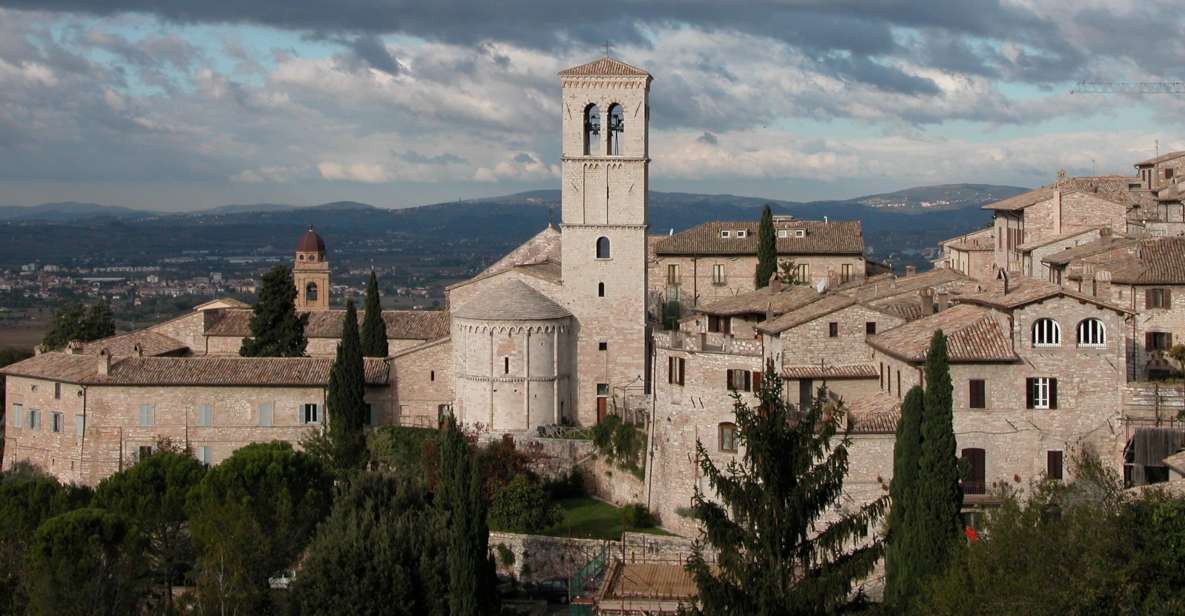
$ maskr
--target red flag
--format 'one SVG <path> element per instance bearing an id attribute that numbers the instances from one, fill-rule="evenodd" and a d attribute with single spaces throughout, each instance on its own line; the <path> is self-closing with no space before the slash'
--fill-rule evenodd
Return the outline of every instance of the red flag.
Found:
<path id="1" fill-rule="evenodd" d="M 974 528 L 967 526 L 964 531 L 964 533 L 970 544 L 978 540 L 978 535 Z"/>

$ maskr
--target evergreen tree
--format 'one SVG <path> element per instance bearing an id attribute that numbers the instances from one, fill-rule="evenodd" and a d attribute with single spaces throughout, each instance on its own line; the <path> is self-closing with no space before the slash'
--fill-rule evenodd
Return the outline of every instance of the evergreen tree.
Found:
<path id="1" fill-rule="evenodd" d="M 778 271 L 776 238 L 771 209 L 767 203 L 763 209 L 758 231 L 758 246 L 757 253 L 758 261 L 756 266 L 755 279 L 756 288 L 762 288 L 768 285 L 771 277 Z"/>
<path id="2" fill-rule="evenodd" d="M 962 540 L 962 528 L 959 515 L 962 504 L 959 463 L 956 454 L 956 441 L 953 429 L 952 381 L 950 377 L 946 337 L 940 329 L 934 334 L 926 357 L 924 407 L 921 425 L 921 445 L 914 503 L 910 510 L 914 517 L 906 544 L 910 552 L 910 576 L 915 579 L 907 584 L 916 584 L 943 571 Z"/>
<path id="3" fill-rule="evenodd" d="M 843 413 L 842 405 L 819 395 L 811 408 L 799 409 L 784 400 L 782 383 L 769 360 L 758 394 L 759 403 L 755 409 L 737 396 L 734 404 L 740 456 L 723 469 L 716 467 L 702 443 L 697 443 L 697 461 L 718 501 L 697 488 L 693 500 L 694 516 L 702 522 L 701 539 L 697 541 L 687 565 L 698 586 L 700 605 L 691 609 L 691 614 L 764 616 L 833 613 L 849 605 L 854 584 L 868 574 L 882 555 L 883 546 L 871 529 L 884 514 L 888 498 L 882 497 L 827 524 L 824 520 L 838 507 L 848 466 L 849 435 L 837 435 Z M 710 565 L 704 558 L 705 543 L 718 551 L 718 564 Z"/>
<path id="4" fill-rule="evenodd" d="M 362 350 L 363 355 L 367 357 L 388 357 L 388 342 L 385 322 L 382 315 L 381 301 L 375 272 L 372 270 L 368 279 L 363 323 L 361 332 Z"/>
<path id="5" fill-rule="evenodd" d="M 78 303 L 69 304 L 55 312 L 50 329 L 43 338 L 42 344 L 46 349 L 54 350 L 63 348 L 70 342 L 76 340 L 87 342 L 115 335 L 115 326 L 112 312 L 106 304 L 100 302 L 88 307 Z"/>
<path id="6" fill-rule="evenodd" d="M 922 438 L 921 430 L 924 400 L 921 387 L 915 386 L 906 393 L 901 409 L 901 418 L 898 424 L 895 441 L 893 475 L 890 488 L 891 506 L 888 517 L 888 535 L 886 543 L 886 575 L 885 602 L 893 606 L 904 605 L 918 594 L 918 580 L 910 569 L 915 560 L 911 551 L 919 541 L 927 541 L 925 537 L 918 538 L 916 524 L 916 495 Z"/>
<path id="7" fill-rule="evenodd" d="M 499 609 L 493 560 L 489 553 L 486 503 L 484 499 L 482 478 L 466 439 L 450 415 L 441 444 L 441 479 L 437 495 L 447 517 L 448 528 L 447 549 L 448 584 L 448 607 L 450 616 L 473 616 L 497 614 Z"/>
<path id="8" fill-rule="evenodd" d="M 253 308 L 253 315 L 250 321 L 250 335 L 242 341 L 239 355 L 249 357 L 298 357 L 304 355 L 307 342 L 304 331 L 307 315 L 298 315 L 295 310 L 296 290 L 289 267 L 277 266 L 263 276 L 257 302 Z"/>
<path id="9" fill-rule="evenodd" d="M 365 392 L 364 362 L 359 337 L 357 314 L 353 301 L 349 299 L 343 319 L 342 336 L 337 348 L 337 354 L 331 370 L 326 397 L 327 415 L 329 422 L 329 435 L 332 442 L 333 466 L 338 472 L 360 469 L 365 463 L 366 448 L 364 427 L 368 420 L 368 409 L 364 398 Z"/>

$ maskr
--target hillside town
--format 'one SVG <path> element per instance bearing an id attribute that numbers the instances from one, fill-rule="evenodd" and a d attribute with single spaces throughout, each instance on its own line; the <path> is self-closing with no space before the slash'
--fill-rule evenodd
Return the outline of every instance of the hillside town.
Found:
<path id="1" fill-rule="evenodd" d="M 653 517 L 660 534 L 626 533 L 610 551 L 574 540 L 495 530 L 488 539 L 500 573 L 524 581 L 581 580 L 571 597 L 600 614 L 671 614 L 698 596 L 687 557 L 716 559 L 695 544 L 706 524 L 699 501 L 725 498 L 703 464 L 724 468 L 745 456 L 738 407 L 765 408 L 768 383 L 777 381 L 783 400 L 798 409 L 824 408 L 848 443 L 842 494 L 822 519 L 838 519 L 882 502 L 894 480 L 895 448 L 911 390 L 927 388 L 932 340 L 945 339 L 961 493 L 960 533 L 1002 504 L 1008 487 L 1073 480 L 1076 452 L 1089 450 L 1132 491 L 1157 486 L 1185 494 L 1185 391 L 1181 386 L 1185 320 L 1185 151 L 1134 162 L 1131 176 L 1076 177 L 1058 171 L 1045 186 L 983 206 L 994 216 L 989 227 L 941 242 L 931 270 L 896 271 L 867 257 L 860 221 L 769 216 L 767 220 L 719 220 L 658 236 L 647 224 L 651 74 L 608 56 L 560 72 L 562 123 L 561 217 L 475 276 L 448 286 L 443 310 L 381 310 L 386 354 L 363 360 L 367 432 L 392 427 L 437 429 L 453 420 L 481 442 L 514 443 L 550 479 L 580 473 L 593 496 L 616 507 L 638 507 Z M 218 466 L 249 445 L 281 440 L 303 450 L 335 420 L 329 386 L 352 309 L 331 306 L 333 249 L 312 226 L 294 241 L 289 272 L 307 346 L 302 357 L 244 357 L 258 310 L 230 296 L 203 302 L 181 316 L 105 338 L 73 341 L 0 369 L 4 377 L 3 471 L 32 464 L 62 483 L 94 487 L 172 445 L 191 452 L 202 465 Z M 163 280 L 158 272 L 92 272 L 85 284 L 129 287 L 128 276 L 144 274 L 139 295 L 258 290 L 257 280 Z M 609 424 L 641 443 L 615 455 L 586 435 Z M 860 579 L 859 591 L 878 601 L 886 594 L 884 562 Z M 5 277 L 0 289 L 49 281 L 61 274 L 42 268 Z M 763 239 L 772 238 L 777 268 L 761 276 Z"/>

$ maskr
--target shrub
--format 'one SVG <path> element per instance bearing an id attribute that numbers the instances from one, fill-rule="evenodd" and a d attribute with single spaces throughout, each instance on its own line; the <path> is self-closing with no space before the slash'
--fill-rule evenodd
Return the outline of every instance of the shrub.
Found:
<path id="1" fill-rule="evenodd" d="M 577 468 L 572 468 L 567 476 L 547 483 L 545 486 L 551 500 L 556 500 L 582 497 L 587 495 L 587 491 L 583 477 Z"/>
<path id="2" fill-rule="evenodd" d="M 640 529 L 651 528 L 655 526 L 657 522 L 656 518 L 652 513 L 644 504 L 637 503 L 626 505 L 623 509 L 624 526 L 628 529 Z"/>
<path id="3" fill-rule="evenodd" d="M 511 567 L 515 562 L 515 556 L 513 551 L 503 543 L 499 543 L 495 547 L 498 557 L 499 563 L 505 567 Z"/>
<path id="4" fill-rule="evenodd" d="M 558 508 L 550 503 L 547 493 L 539 483 L 530 479 L 521 473 L 499 489 L 494 495 L 489 512 L 489 526 L 494 529 L 514 532 L 531 533 L 540 531 L 559 522 L 562 516 Z"/>

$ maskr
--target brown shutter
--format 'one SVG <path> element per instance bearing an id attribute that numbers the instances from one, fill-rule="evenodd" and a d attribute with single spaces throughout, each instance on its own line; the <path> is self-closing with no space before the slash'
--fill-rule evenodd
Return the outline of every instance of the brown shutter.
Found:
<path id="1" fill-rule="evenodd" d="M 1152 307 L 1152 289 L 1146 289 L 1144 294 L 1145 296 L 1145 309 L 1148 309 Z"/>
<path id="2" fill-rule="evenodd" d="M 1063 480 L 1063 451 L 1047 451 L 1047 478 L 1054 480 Z"/>
<path id="3" fill-rule="evenodd" d="M 1026 404 L 1026 409 L 1034 409 L 1034 378 L 1026 378 L 1025 388 Z"/>
<path id="4" fill-rule="evenodd" d="M 678 373 L 679 385 L 685 385 L 685 358 L 679 358 L 678 363 Z"/>
<path id="5" fill-rule="evenodd" d="M 1172 293 L 1171 288 L 1165 288 L 1162 290 L 1163 298 L 1162 303 L 1162 307 L 1166 309 L 1170 309 L 1172 302 Z"/>
<path id="6" fill-rule="evenodd" d="M 1144 340 L 1145 347 L 1145 351 L 1153 349 L 1153 332 L 1145 332 L 1145 342 Z"/>
<path id="7" fill-rule="evenodd" d="M 753 374 L 753 391 L 760 389 L 762 383 L 763 373 L 760 371 L 755 371 Z"/>
<path id="8" fill-rule="evenodd" d="M 1057 390 L 1057 378 L 1049 378 L 1049 409 L 1058 409 Z"/>
<path id="9" fill-rule="evenodd" d="M 731 317 L 722 317 L 723 325 L 723 333 L 731 335 Z"/>
<path id="10" fill-rule="evenodd" d="M 733 371 L 730 369 L 726 371 L 726 379 L 727 389 L 731 391 L 731 390 L 735 390 L 734 381 Z"/>
<path id="11" fill-rule="evenodd" d="M 672 356 L 668 356 L 668 384 L 675 384 L 675 368 L 676 358 Z"/>

